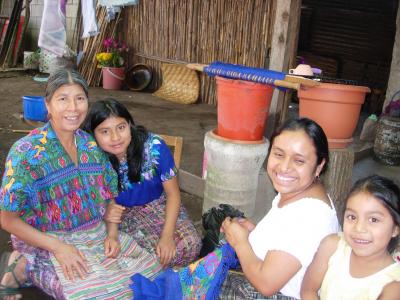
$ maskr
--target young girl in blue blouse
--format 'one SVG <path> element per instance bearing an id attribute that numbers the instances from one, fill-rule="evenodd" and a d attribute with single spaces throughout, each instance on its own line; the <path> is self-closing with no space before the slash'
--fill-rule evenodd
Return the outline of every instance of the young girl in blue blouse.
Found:
<path id="1" fill-rule="evenodd" d="M 106 217 L 110 222 L 120 223 L 121 230 L 132 236 L 142 247 L 157 254 L 163 266 L 181 266 L 189 264 L 198 256 L 201 245 L 201 240 L 193 224 L 189 219 L 181 201 L 177 178 L 177 170 L 170 150 L 160 136 L 147 132 L 144 127 L 136 125 L 129 111 L 120 103 L 114 99 L 107 99 L 94 103 L 91 107 L 83 126 L 85 130 L 93 134 L 100 147 L 107 153 L 112 164 L 118 175 L 120 193 L 116 199 L 117 204 L 111 206 Z"/>

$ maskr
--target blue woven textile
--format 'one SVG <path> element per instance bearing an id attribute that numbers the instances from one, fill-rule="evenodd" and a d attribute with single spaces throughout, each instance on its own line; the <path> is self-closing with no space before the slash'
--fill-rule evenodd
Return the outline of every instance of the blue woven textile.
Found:
<path id="1" fill-rule="evenodd" d="M 210 76 L 219 76 L 232 79 L 237 79 L 255 82 L 273 85 L 274 80 L 284 80 L 286 75 L 286 74 L 281 72 L 265 69 L 233 64 L 225 63 L 216 61 L 204 68 L 204 72 L 205 72 Z"/>
<path id="2" fill-rule="evenodd" d="M 163 186 L 163 182 L 169 180 L 177 175 L 177 171 L 173 157 L 170 150 L 163 140 L 157 135 L 150 133 L 147 140 L 144 145 L 144 159 L 139 182 L 130 182 L 128 176 L 128 166 L 127 162 L 121 163 L 118 172 L 119 177 L 123 187 L 123 191 L 116 197 L 116 202 L 121 205 L 128 207 L 139 206 L 143 205 L 160 198 L 164 190 Z"/>
<path id="3" fill-rule="evenodd" d="M 188 266 L 175 271 L 171 269 L 168 269 L 157 277 L 153 282 L 139 274 L 136 274 L 131 277 L 132 283 L 130 286 L 134 294 L 134 299 L 149 300 L 183 300 L 196 299 L 213 300 L 218 299 L 222 285 L 228 273 L 228 269 L 237 267 L 238 263 L 234 250 L 229 244 L 226 244 L 212 252 L 200 260 L 195 262 Z"/>

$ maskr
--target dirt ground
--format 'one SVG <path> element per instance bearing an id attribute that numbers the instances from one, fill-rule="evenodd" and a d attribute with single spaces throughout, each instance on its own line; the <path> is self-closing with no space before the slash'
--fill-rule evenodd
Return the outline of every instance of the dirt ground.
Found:
<path id="1" fill-rule="evenodd" d="M 179 136 L 183 137 L 183 147 L 181 163 L 181 169 L 200 177 L 202 168 L 204 133 L 217 127 L 217 120 L 216 107 L 204 104 L 185 105 L 172 103 L 146 93 L 140 93 L 129 91 L 110 91 L 99 88 L 90 88 L 90 102 L 108 97 L 112 97 L 124 103 L 132 114 L 136 123 L 143 125 L 149 130 L 156 133 Z M 32 74 L 20 73 L 0 73 L 0 174 L 3 175 L 5 159 L 11 146 L 17 139 L 21 138 L 23 134 L 12 132 L 12 130 L 27 129 L 33 128 L 18 119 L 17 115 L 22 112 L 22 95 L 35 95 L 40 96 L 44 95 L 45 84 L 35 82 L 32 78 Z M 182 191 L 182 200 L 192 219 L 200 226 L 202 199 Z M 24 292 L 24 299 L 50 299 L 36 290 L 30 288 Z M 9 235 L 0 229 L 0 253 L 9 248 Z"/>

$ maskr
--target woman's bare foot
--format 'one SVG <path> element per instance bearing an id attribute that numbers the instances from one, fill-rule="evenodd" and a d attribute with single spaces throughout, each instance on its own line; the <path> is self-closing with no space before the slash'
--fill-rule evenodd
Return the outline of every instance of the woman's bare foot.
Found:
<path id="1" fill-rule="evenodd" d="M 19 257 L 22 255 L 17 251 L 13 251 L 9 257 L 8 264 L 9 266 L 17 260 L 17 263 L 13 269 L 13 272 L 6 272 L 1 280 L 1 285 L 6 287 L 13 288 L 18 288 L 20 284 L 24 283 L 27 279 L 25 271 L 27 261 L 25 257 Z M 15 300 L 23 298 L 22 297 L 21 293 L 16 295 L 5 296 L 3 299 L 8 300 Z"/>

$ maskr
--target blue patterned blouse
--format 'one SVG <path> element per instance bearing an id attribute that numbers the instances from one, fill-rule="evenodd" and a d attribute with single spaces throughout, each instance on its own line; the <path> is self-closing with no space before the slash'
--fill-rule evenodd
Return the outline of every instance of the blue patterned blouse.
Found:
<path id="1" fill-rule="evenodd" d="M 118 174 L 119 178 L 122 183 L 123 190 L 116 199 L 116 203 L 129 207 L 143 205 L 152 201 L 160 198 L 163 192 L 163 182 L 171 179 L 177 175 L 177 169 L 175 165 L 173 157 L 170 150 L 161 137 L 150 132 L 148 138 L 144 145 L 143 157 L 144 161 L 139 182 L 135 183 L 130 182 L 128 178 L 128 166 L 127 162 L 121 163 Z"/>

